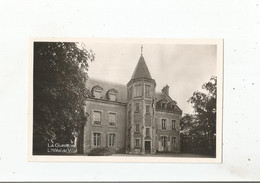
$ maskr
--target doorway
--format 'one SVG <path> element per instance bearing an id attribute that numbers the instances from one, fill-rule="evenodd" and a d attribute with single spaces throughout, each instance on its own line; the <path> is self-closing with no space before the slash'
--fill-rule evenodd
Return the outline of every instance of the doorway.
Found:
<path id="1" fill-rule="evenodd" d="M 151 154 L 151 142 L 149 141 L 145 141 L 145 154 Z"/>

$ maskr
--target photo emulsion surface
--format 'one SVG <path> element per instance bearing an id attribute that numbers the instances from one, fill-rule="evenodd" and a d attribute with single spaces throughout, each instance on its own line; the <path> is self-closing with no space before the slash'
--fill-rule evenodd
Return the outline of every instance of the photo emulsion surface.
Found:
<path id="1" fill-rule="evenodd" d="M 106 40 L 84 39 L 82 40 L 32 40 L 32 93 L 31 97 L 32 107 L 31 124 L 29 120 L 30 154 L 31 160 L 35 157 L 55 157 L 62 157 L 64 161 L 70 160 L 95 161 L 102 157 L 116 162 L 118 157 L 122 161 L 132 161 L 127 158 L 132 157 L 136 162 L 145 158 L 152 162 L 156 161 L 160 162 L 161 158 L 167 158 L 168 162 L 182 161 L 187 162 L 198 162 L 203 159 L 207 162 L 221 162 L 221 148 L 222 82 L 222 40 L 189 41 L 159 40 L 104 39 Z"/>

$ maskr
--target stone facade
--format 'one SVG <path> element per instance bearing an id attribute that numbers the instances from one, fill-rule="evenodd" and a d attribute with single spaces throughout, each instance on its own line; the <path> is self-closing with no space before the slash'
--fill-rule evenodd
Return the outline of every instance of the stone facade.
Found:
<path id="1" fill-rule="evenodd" d="M 153 154 L 158 151 L 165 152 L 179 152 L 180 148 L 180 120 L 182 113 L 177 104 L 169 95 L 169 87 L 168 85 L 163 88 L 161 92 L 155 92 L 156 84 L 155 80 L 151 78 L 151 76 L 147 67 L 143 56 L 141 55 L 132 77 L 126 86 L 118 84 L 101 81 L 93 79 L 89 79 L 87 83 L 87 87 L 91 92 L 91 96 L 86 101 L 86 112 L 89 116 L 85 128 L 84 126 L 83 145 L 83 153 L 88 153 L 92 149 L 99 147 L 107 147 L 115 149 L 113 150 L 132 154 Z"/>

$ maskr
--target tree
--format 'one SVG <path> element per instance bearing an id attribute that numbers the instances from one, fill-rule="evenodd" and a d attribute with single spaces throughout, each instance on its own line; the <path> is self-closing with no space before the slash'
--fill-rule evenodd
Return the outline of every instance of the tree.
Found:
<path id="1" fill-rule="evenodd" d="M 209 82 L 203 84 L 202 88 L 206 92 L 200 92 L 198 91 L 194 92 L 192 97 L 187 101 L 193 105 L 195 113 L 194 115 L 185 115 L 181 120 L 181 126 L 182 146 L 183 150 L 191 152 L 200 153 L 211 155 L 215 155 L 216 149 L 216 101 L 217 83 L 217 79 L 214 75 L 213 77 L 211 77 Z"/>
<path id="2" fill-rule="evenodd" d="M 47 141 L 56 141 L 60 143 L 71 143 L 74 139 L 73 133 L 80 132 L 86 120 L 83 107 L 84 105 L 84 101 L 88 94 L 85 84 L 87 79 L 88 62 L 94 60 L 95 56 L 92 50 L 87 50 L 83 44 L 67 42 L 35 42 L 34 47 L 33 95 L 33 153 L 37 154 L 46 152 Z"/>

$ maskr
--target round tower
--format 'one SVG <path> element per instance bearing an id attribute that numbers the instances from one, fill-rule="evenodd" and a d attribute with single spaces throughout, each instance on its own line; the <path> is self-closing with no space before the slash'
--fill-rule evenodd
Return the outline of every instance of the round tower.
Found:
<path id="1" fill-rule="evenodd" d="M 155 110 L 154 99 L 156 83 L 152 78 L 149 71 L 144 59 L 142 52 L 143 47 L 141 47 L 141 55 L 138 62 L 131 79 L 128 83 L 127 86 L 128 99 L 127 106 L 126 145 L 126 153 L 135 154 L 152 154 L 156 152 L 155 137 L 154 110 Z"/>

